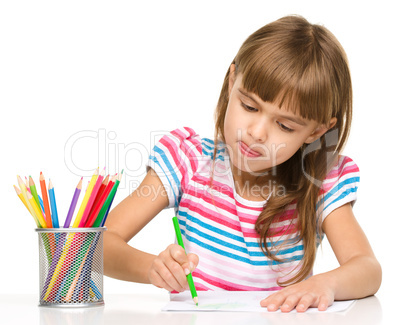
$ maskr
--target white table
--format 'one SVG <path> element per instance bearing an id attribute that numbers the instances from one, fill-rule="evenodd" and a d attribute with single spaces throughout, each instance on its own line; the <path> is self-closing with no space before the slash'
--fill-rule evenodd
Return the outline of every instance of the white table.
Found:
<path id="1" fill-rule="evenodd" d="M 205 324 L 209 325 L 216 324 L 229 324 L 233 325 L 240 324 L 279 324 L 295 324 L 299 325 L 308 324 L 335 324 L 339 325 L 358 324 L 367 325 L 388 324 L 399 323 L 398 311 L 391 308 L 385 317 L 380 298 L 374 296 L 359 300 L 345 312 L 308 314 L 298 313 L 293 314 L 273 313 L 217 312 L 162 312 L 161 308 L 169 301 L 168 293 L 162 292 L 159 294 L 105 295 L 105 306 L 85 308 L 58 308 L 38 307 L 38 295 L 0 295 L 0 324 L 5 325 L 11 324 L 50 325 L 108 325 L 143 324 L 148 325 L 157 324 L 171 325 L 192 324 Z"/>

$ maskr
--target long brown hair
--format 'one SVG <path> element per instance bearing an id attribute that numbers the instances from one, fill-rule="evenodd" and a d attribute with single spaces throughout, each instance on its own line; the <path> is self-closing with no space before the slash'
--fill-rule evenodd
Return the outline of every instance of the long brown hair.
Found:
<path id="1" fill-rule="evenodd" d="M 301 281 L 311 273 L 315 259 L 317 246 L 322 239 L 322 231 L 318 226 L 316 208 L 321 185 L 330 167 L 336 163 L 338 154 L 343 148 L 349 135 L 352 116 L 352 90 L 350 74 L 346 55 L 342 47 L 332 33 L 322 26 L 311 24 L 305 19 L 299 16 L 287 16 L 264 26 L 248 37 L 232 62 L 236 67 L 236 74 L 242 73 L 243 86 L 247 91 L 257 94 L 263 101 L 277 103 L 307 119 L 314 120 L 322 124 L 328 125 L 332 117 L 336 117 L 337 121 L 332 130 L 309 146 L 304 145 L 288 160 L 275 168 L 276 184 L 286 187 L 286 195 L 275 195 L 275 189 L 257 220 L 255 227 L 260 236 L 260 245 L 264 253 L 270 258 L 276 261 L 281 261 L 275 254 L 275 249 L 268 249 L 267 240 L 271 241 L 276 232 L 270 228 L 272 223 L 277 222 L 288 206 L 293 203 L 297 203 L 297 226 L 299 234 L 298 241 L 303 240 L 304 255 L 296 276 L 277 284 L 287 285 Z M 224 130 L 224 122 L 229 96 L 228 92 L 230 68 L 229 66 L 221 91 L 215 114 L 215 141 L 225 141 Z"/>

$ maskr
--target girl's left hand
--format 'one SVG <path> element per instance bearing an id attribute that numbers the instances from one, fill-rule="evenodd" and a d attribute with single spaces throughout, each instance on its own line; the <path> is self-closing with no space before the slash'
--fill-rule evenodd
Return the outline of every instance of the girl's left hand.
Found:
<path id="1" fill-rule="evenodd" d="M 276 311 L 280 308 L 281 312 L 289 312 L 295 308 L 298 312 L 304 312 L 310 307 L 315 307 L 322 311 L 326 310 L 334 301 L 335 292 L 330 287 L 328 279 L 322 275 L 311 276 L 309 279 L 285 288 L 269 296 L 260 302 L 262 307 L 267 307 L 267 311 Z"/>

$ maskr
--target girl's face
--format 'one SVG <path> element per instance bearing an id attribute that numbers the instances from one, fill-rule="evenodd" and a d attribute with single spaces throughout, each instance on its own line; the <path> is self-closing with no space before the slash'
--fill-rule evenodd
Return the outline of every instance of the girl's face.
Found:
<path id="1" fill-rule="evenodd" d="M 304 119 L 283 107 L 279 108 L 276 104 L 262 101 L 256 94 L 248 92 L 242 87 L 242 77 L 241 73 L 234 77 L 234 65 L 232 65 L 229 83 L 229 100 L 224 123 L 224 134 L 232 165 L 239 170 L 257 176 L 271 168 L 284 162 L 294 155 L 299 148 L 305 143 L 311 143 L 317 139 L 336 123 L 336 118 L 332 119 L 329 126 L 321 125 L 312 120 Z"/>

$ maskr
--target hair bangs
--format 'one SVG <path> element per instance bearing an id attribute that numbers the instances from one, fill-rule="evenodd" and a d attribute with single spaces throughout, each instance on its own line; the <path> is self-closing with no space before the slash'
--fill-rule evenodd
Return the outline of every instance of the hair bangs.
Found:
<path id="1" fill-rule="evenodd" d="M 334 96 L 334 85 L 330 83 L 334 78 L 333 67 L 325 65 L 326 61 L 322 56 L 320 49 L 311 44 L 297 51 L 293 48 L 287 48 L 282 42 L 268 42 L 269 46 L 249 47 L 239 53 L 235 60 L 236 73 L 242 73 L 243 86 L 246 90 L 257 95 L 264 101 L 274 103 L 280 107 L 304 118 L 326 125 L 337 113 L 338 100 Z"/>

